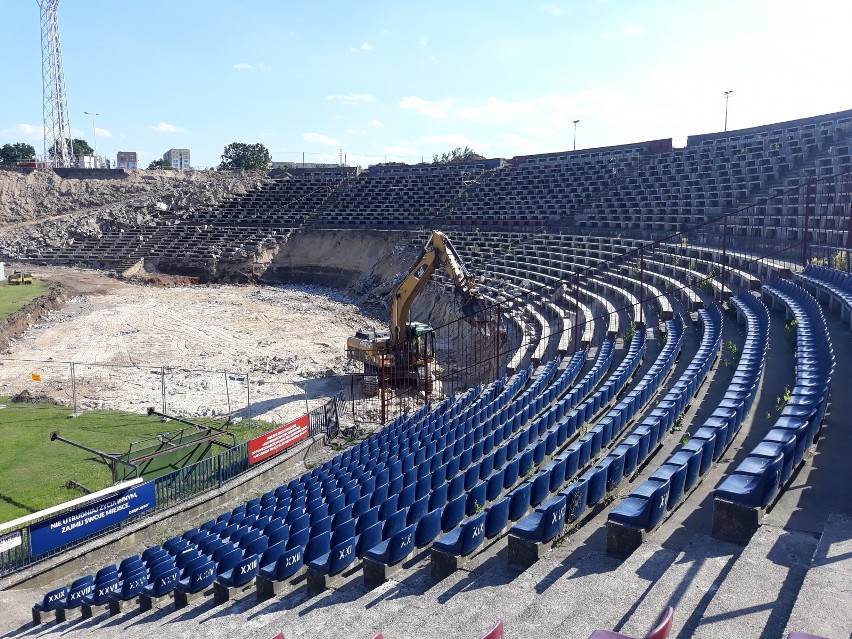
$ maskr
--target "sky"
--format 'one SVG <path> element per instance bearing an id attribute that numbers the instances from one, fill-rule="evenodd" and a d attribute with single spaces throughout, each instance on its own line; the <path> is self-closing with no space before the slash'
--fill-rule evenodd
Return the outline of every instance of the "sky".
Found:
<path id="1" fill-rule="evenodd" d="M 849 0 L 567 0 L 542 2 L 498 0 L 364 1 L 218 0 L 61 0 L 58 11 L 69 114 L 74 137 L 84 137 L 102 155 L 114 158 L 117 151 L 136 151 L 143 167 L 171 148 L 190 148 L 193 167 L 217 166 L 225 146 L 233 142 L 264 143 L 275 161 L 339 163 L 365 166 L 389 160 L 416 163 L 465 145 L 488 158 L 570 150 L 579 149 L 665 138 L 684 144 L 686 135 L 723 131 L 728 90 L 728 130 L 852 109 L 852 87 L 846 68 L 852 4 Z M 39 10 L 37 0 L 0 0 L 0 143 L 28 142 L 42 154 L 42 85 Z"/>

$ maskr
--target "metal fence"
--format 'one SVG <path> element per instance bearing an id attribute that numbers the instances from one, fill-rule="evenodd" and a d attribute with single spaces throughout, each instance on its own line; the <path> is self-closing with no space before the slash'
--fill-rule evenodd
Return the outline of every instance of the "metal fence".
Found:
<path id="1" fill-rule="evenodd" d="M 143 413 L 150 406 L 160 412 L 189 417 L 225 417 L 279 421 L 304 407 L 307 411 L 318 403 L 307 395 L 309 382 L 294 382 L 288 374 L 259 373 L 185 368 L 163 365 L 126 365 L 17 358 L 0 358 L 0 381 L 12 396 L 22 394 L 68 406 L 75 412 L 96 409 L 114 409 Z"/>
<path id="2" fill-rule="evenodd" d="M 156 507 L 137 518 L 101 530 L 96 534 L 38 556 L 32 556 L 30 550 L 30 527 L 39 521 L 34 521 L 18 528 L 5 531 L 0 534 L 0 576 L 11 574 L 119 529 L 128 522 L 138 520 L 209 491 L 216 489 L 249 470 L 248 443 L 242 443 L 223 452 L 157 478 L 153 480 L 156 494 Z M 325 433 L 330 437 L 336 436 L 339 431 L 339 417 L 344 398 L 342 391 L 321 406 L 312 409 L 308 412 L 310 436 Z M 3 541 L 20 534 L 20 546 L 3 550 Z"/>

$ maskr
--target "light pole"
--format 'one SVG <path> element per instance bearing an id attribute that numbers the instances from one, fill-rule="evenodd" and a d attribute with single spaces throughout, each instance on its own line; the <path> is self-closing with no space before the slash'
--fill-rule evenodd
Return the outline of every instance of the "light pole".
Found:
<path id="1" fill-rule="evenodd" d="M 724 92 L 726 100 L 725 107 L 725 112 L 724 131 L 727 132 L 728 109 L 728 105 L 729 97 L 733 92 L 733 90 L 729 90 Z"/>
<path id="2" fill-rule="evenodd" d="M 574 128 L 573 150 L 576 151 L 576 143 L 577 129 L 577 125 L 580 121 L 579 119 L 577 120 L 573 120 Z"/>
<path id="3" fill-rule="evenodd" d="M 97 142 L 96 138 L 95 117 L 101 114 L 95 112 L 84 112 L 84 114 L 92 116 L 93 142 L 94 146 L 94 168 L 98 168 L 97 153 Z"/>

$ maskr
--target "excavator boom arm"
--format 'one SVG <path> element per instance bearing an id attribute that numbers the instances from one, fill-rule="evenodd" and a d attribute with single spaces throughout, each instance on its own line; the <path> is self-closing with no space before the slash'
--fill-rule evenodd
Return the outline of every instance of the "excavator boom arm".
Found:
<path id="1" fill-rule="evenodd" d="M 477 296 L 477 290 L 474 278 L 464 265 L 449 239 L 443 232 L 435 230 L 425 247 L 418 262 L 393 293 L 390 325 L 392 341 L 398 344 L 406 338 L 405 332 L 410 320 L 411 306 L 439 265 L 443 267 L 453 283 L 457 291 L 461 292 L 466 301 Z"/>

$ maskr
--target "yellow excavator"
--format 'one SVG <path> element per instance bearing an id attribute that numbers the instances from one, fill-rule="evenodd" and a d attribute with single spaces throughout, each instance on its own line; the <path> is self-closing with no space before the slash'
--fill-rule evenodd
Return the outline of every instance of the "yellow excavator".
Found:
<path id="1" fill-rule="evenodd" d="M 7 280 L 8 284 L 13 285 L 31 285 L 33 282 L 32 274 L 29 272 L 15 271 L 7 276 Z"/>
<path id="2" fill-rule="evenodd" d="M 349 359 L 363 362 L 365 376 L 373 376 L 383 369 L 387 377 L 399 383 L 430 382 L 429 365 L 434 361 L 433 328 L 425 323 L 410 321 L 411 306 L 439 266 L 443 267 L 453 283 L 459 298 L 462 315 L 474 322 L 479 322 L 485 305 L 479 294 L 474 277 L 465 267 L 449 239 L 443 232 L 434 230 L 419 259 L 406 277 L 393 292 L 389 330 L 361 330 L 347 340 L 347 355 Z M 369 392 L 365 377 L 365 393 L 370 394 L 376 389 L 370 384 Z"/>

